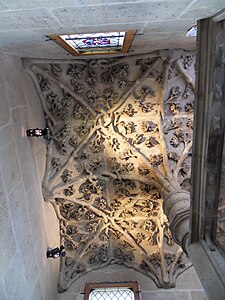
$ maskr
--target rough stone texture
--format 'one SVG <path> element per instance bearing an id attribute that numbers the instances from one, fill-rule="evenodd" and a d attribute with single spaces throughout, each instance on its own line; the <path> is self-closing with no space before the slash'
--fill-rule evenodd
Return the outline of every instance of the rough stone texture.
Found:
<path id="1" fill-rule="evenodd" d="M 12 58 L 15 67 L 13 72 L 18 79 L 26 78 L 26 93 L 16 90 L 21 88 L 21 81 L 15 82 L 14 91 L 16 95 L 25 95 L 25 99 L 18 99 L 17 105 L 5 99 L 6 103 L 11 103 L 12 106 L 7 108 L 11 113 L 5 125 L 0 127 L 0 156 L 1 162 L 0 171 L 0 229 L 2 227 L 0 243 L 1 252 L 0 265 L 0 300 L 6 300 L 56 300 L 56 282 L 58 274 L 58 262 L 45 259 L 46 246 L 58 245 L 57 235 L 58 229 L 58 224 L 51 204 L 43 202 L 40 189 L 40 182 L 44 173 L 45 145 L 43 139 L 23 139 L 22 135 L 15 137 L 14 135 L 24 131 L 26 123 L 29 127 L 44 126 L 44 119 L 38 104 L 32 82 L 22 73 L 20 77 L 16 72 L 22 72 L 20 60 L 3 55 L 2 59 L 9 62 Z M 82 293 L 86 282 L 101 281 L 109 280 L 114 281 L 139 280 L 144 297 L 149 300 L 148 291 L 155 297 L 162 297 L 160 293 L 167 297 L 167 291 L 158 289 L 149 278 L 132 270 L 127 270 L 120 268 L 111 268 L 90 273 L 87 277 L 83 278 L 66 293 L 59 295 L 58 300 L 83 300 Z M 195 273 L 193 267 L 178 278 L 176 291 L 185 297 L 189 292 L 189 299 L 204 299 L 204 294 Z M 23 154 L 18 152 L 25 150 L 20 142 L 21 138 L 27 145 L 28 156 L 31 161 L 31 170 L 34 174 L 33 183 L 26 191 L 22 168 L 26 162 L 29 167 L 29 161 L 23 162 Z M 10 72 L 5 64 L 5 77 Z M 18 111 L 19 121 L 15 118 Z M 16 174 L 14 178 L 7 174 Z"/>
<path id="2" fill-rule="evenodd" d="M 179 299 L 186 300 L 190 300 L 189 295 L 187 292 L 181 291 L 173 291 L 169 292 L 156 292 L 142 293 L 142 300 L 166 300 L 181 300 Z"/>
<path id="3" fill-rule="evenodd" d="M 148 35 L 144 34 L 158 32 L 156 33 L 168 32 L 173 34 L 173 38 L 167 46 L 173 48 L 185 47 L 187 49 L 193 49 L 195 46 L 195 39 L 186 37 L 185 35 L 188 29 L 199 19 L 211 16 L 224 7 L 224 0 L 191 0 L 174 0 L 170 1 L 140 0 L 123 1 L 109 0 L 66 0 L 63 2 L 58 0 L 50 1 L 37 1 L 31 0 L 9 1 L 3 0 L 0 4 L 0 50 L 16 55 L 26 57 L 51 58 L 67 58 L 67 53 L 52 41 L 45 42 L 45 35 L 65 33 L 78 33 L 111 31 L 116 30 L 121 31 L 129 29 L 137 29 L 137 34 L 143 34 L 134 38 L 135 43 L 131 48 L 131 54 L 136 53 L 144 53 L 159 49 L 166 47 L 165 43 L 161 43 L 156 36 Z"/>
<path id="4" fill-rule="evenodd" d="M 190 295 L 192 300 L 206 300 L 208 299 L 205 294 L 206 293 L 202 293 L 201 291 L 190 291 Z"/>
<path id="5" fill-rule="evenodd" d="M 2 58 L 0 58 L 0 108 L 1 106 L 0 115 L 0 126 L 2 126 L 7 123 L 7 122 L 9 118 L 9 109 L 8 104 L 6 100 L 5 91 L 4 80 L 4 76 L 3 67 L 4 69 Z"/>
<path id="6" fill-rule="evenodd" d="M 0 245 L 1 251 L 0 269 L 1 275 L 4 275 L 5 271 L 7 270 L 8 264 L 14 257 L 16 253 L 16 241 L 14 237 L 13 227 L 12 222 L 9 206 L 4 189 L 2 171 L 0 174 L 0 210 L 1 214 L 0 223 L 0 228 L 2 228 L 1 233 Z"/>
<path id="7" fill-rule="evenodd" d="M 5 285 L 2 277 L 0 277 L 0 299 L 6 299 Z"/>
<path id="8" fill-rule="evenodd" d="M 26 75 L 20 59 L 3 54 L 0 58 L 1 77 L 0 80 L 1 94 L 0 131 L 0 212 L 0 224 L 1 232 L 0 247 L 1 251 L 0 264 L 0 299 L 3 300 L 56 300 L 56 292 L 58 268 L 58 261 L 51 261 L 46 259 L 46 250 L 48 246 L 57 246 L 59 242 L 57 234 L 57 221 L 53 212 L 48 205 L 43 202 L 40 189 L 40 184 L 43 174 L 43 167 L 45 159 L 45 144 L 42 139 L 34 141 L 28 139 L 25 135 L 26 128 L 35 126 L 44 127 L 42 111 L 39 104 L 37 102 L 31 112 L 31 103 L 35 98 L 35 91 L 30 78 Z M 47 236 L 47 227 L 51 227 L 51 237 Z M 26 93 L 24 87 L 27 86 Z"/>
<path id="9" fill-rule="evenodd" d="M 189 189 L 190 167 L 191 160 L 189 155 L 191 147 L 194 92 L 194 69 L 195 55 L 184 51 L 162 51 L 157 58 L 151 53 L 142 57 L 133 56 L 115 60 L 79 61 L 50 64 L 29 60 L 24 61 L 27 70 L 34 80 L 46 117 L 46 122 L 50 128 L 45 174 L 42 184 L 44 199 L 52 203 L 59 219 L 61 240 L 67 252 L 67 260 L 61 260 L 59 290 L 66 290 L 75 280 L 92 270 L 110 264 L 123 264 L 145 274 L 154 280 L 157 286 L 165 288 L 174 287 L 176 276 L 192 265 L 173 242 L 162 207 L 163 203 L 165 213 L 171 223 L 171 233 L 178 245 L 184 246 L 189 229 L 187 221 L 185 230 L 177 220 L 182 212 L 182 220 L 190 218 L 188 214 L 190 201 Z M 107 67 L 103 68 L 103 62 Z M 191 87 L 187 88 L 189 82 Z"/>
<path id="10" fill-rule="evenodd" d="M 88 274 L 84 277 L 79 279 L 69 290 L 61 294 L 58 294 L 58 300 L 82 300 L 83 298 L 84 287 L 86 282 L 92 283 L 101 282 L 106 282 L 107 277 L 107 282 L 132 281 L 138 281 L 139 283 L 141 294 L 141 300 L 149 300 L 153 299 L 162 300 L 166 299 L 173 300 L 173 299 L 178 300 L 182 299 L 187 300 L 206 300 L 207 298 L 199 280 L 193 267 L 188 270 L 181 275 L 178 279 L 176 288 L 174 288 L 169 290 L 165 289 L 158 289 L 153 282 L 149 278 L 142 274 L 136 272 L 132 269 L 128 270 L 122 267 L 115 267 L 111 266 L 103 269 L 92 272 Z"/>

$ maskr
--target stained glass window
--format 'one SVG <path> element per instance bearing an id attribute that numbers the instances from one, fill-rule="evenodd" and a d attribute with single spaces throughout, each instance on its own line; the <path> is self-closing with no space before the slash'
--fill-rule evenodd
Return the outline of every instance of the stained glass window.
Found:
<path id="1" fill-rule="evenodd" d="M 67 44 L 80 53 L 83 52 L 88 52 L 92 51 L 96 52 L 107 51 L 120 51 L 122 48 L 125 36 L 125 32 L 105 32 L 103 33 L 79 34 L 63 35 L 60 36 Z"/>
<path id="2" fill-rule="evenodd" d="M 54 41 L 68 52 L 74 56 L 81 55 L 92 55 L 99 54 L 103 55 L 107 54 L 128 53 L 130 49 L 131 45 L 137 31 L 133 29 L 126 30 L 128 31 L 112 32 L 91 33 L 81 34 L 70 34 L 56 35 L 58 34 L 49 35 L 50 40 Z"/>
<path id="3" fill-rule="evenodd" d="M 105 288 L 103 289 L 96 289 L 91 292 L 89 296 L 89 300 L 135 300 L 133 291 L 127 288 Z"/>

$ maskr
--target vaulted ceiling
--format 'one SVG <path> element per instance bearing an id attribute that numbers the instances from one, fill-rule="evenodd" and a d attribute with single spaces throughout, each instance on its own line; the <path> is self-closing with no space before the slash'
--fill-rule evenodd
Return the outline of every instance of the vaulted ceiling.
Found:
<path id="1" fill-rule="evenodd" d="M 137 31 L 130 52 L 131 54 L 144 53 L 158 49 L 171 48 L 178 48 L 193 49 L 195 46 L 195 38 L 185 37 L 187 30 L 199 19 L 211 16 L 224 7 L 224 0 L 166 0 L 162 1 L 152 0 L 111 1 L 103 0 L 66 0 L 62 1 L 54 0 L 42 0 L 38 1 L 22 0 L 2 0 L 0 3 L 0 51 L 5 51 L 10 54 L 26 57 L 51 58 L 49 59 L 59 58 L 64 59 L 71 58 L 68 54 L 51 40 L 46 41 L 46 35 L 72 33 L 100 32 L 105 31 L 121 31 L 129 29 L 136 29 Z"/>
<path id="2" fill-rule="evenodd" d="M 44 199 L 52 203 L 59 219 L 61 242 L 65 246 L 67 253 L 66 261 L 62 260 L 59 281 L 59 290 L 63 291 L 81 276 L 93 270 L 112 264 L 122 264 L 143 273 L 153 279 L 157 286 L 167 288 L 174 286 L 176 277 L 191 265 L 179 246 L 175 244 L 168 227 L 167 219 L 163 212 L 164 197 L 181 192 L 189 197 L 191 152 L 192 143 L 195 57 L 193 53 L 182 51 L 166 51 L 161 52 L 122 58 L 58 61 L 54 63 L 40 60 L 26 60 L 25 64 L 34 81 L 45 114 L 47 125 L 50 129 L 47 145 L 47 156 L 45 173 L 42 185 Z"/>

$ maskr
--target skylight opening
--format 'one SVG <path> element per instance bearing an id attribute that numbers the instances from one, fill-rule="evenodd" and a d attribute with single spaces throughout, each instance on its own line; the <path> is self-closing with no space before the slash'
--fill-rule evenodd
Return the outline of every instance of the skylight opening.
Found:
<path id="1" fill-rule="evenodd" d="M 127 288 L 121 288 L 117 287 L 119 288 L 103 288 L 101 289 L 99 288 L 92 291 L 89 296 L 89 300 L 113 300 L 111 299 L 120 300 L 135 300 L 134 296 L 134 292 L 131 289 Z"/>
<path id="2" fill-rule="evenodd" d="M 85 287 L 84 300 L 140 300 L 139 293 L 138 283 L 136 282 L 129 282 L 125 283 L 87 283 Z"/>
<path id="3" fill-rule="evenodd" d="M 123 53 L 127 53 L 129 50 L 136 31 L 137 30 L 127 30 L 129 31 L 113 32 L 87 33 L 81 34 L 72 34 L 54 35 L 48 36 L 54 41 L 61 46 L 71 54 L 74 55 L 99 54 L 106 54 L 122 52 Z"/>
<path id="4" fill-rule="evenodd" d="M 103 51 L 107 50 L 112 51 L 121 51 L 123 44 L 125 36 L 125 32 L 108 32 L 104 33 L 101 33 L 83 34 L 61 35 L 60 37 L 74 49 L 75 49 L 80 52 L 93 51 L 99 51 L 103 50 Z"/>

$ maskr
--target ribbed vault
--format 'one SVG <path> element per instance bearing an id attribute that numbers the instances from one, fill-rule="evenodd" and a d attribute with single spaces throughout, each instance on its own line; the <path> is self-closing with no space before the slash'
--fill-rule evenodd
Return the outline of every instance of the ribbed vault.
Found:
<path id="1" fill-rule="evenodd" d="M 176 277 L 192 265 L 178 244 L 185 246 L 185 242 L 173 233 L 179 227 L 173 207 L 179 201 L 182 220 L 188 217 L 188 208 L 193 118 L 194 84 L 194 63 L 195 57 L 193 53 L 181 51 L 161 51 L 142 56 L 100 59 L 61 61 L 50 62 L 35 60 L 26 61 L 27 69 L 34 81 L 46 118 L 47 125 L 50 129 L 50 138 L 47 142 L 46 168 L 43 183 L 43 194 L 45 201 L 50 201 L 54 207 L 59 220 L 61 243 L 65 245 L 68 257 L 62 258 L 59 279 L 59 292 L 68 289 L 74 281 L 90 271 L 112 264 L 122 264 L 143 273 L 153 279 L 158 287 L 169 288 L 175 286 Z M 167 218 L 163 211 L 163 204 L 172 227 L 173 239 L 170 232 Z M 168 206 L 164 203 L 165 199 L 171 199 Z"/>

